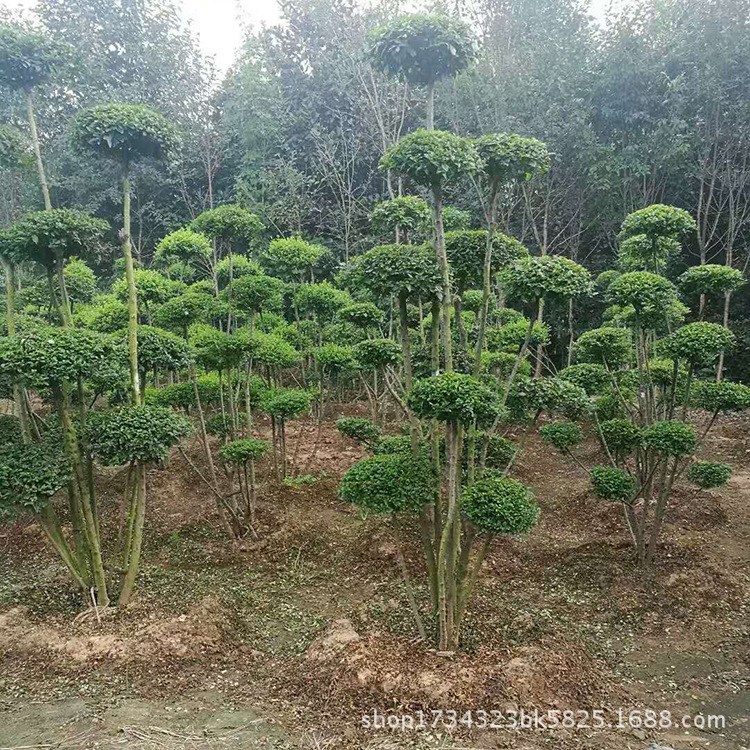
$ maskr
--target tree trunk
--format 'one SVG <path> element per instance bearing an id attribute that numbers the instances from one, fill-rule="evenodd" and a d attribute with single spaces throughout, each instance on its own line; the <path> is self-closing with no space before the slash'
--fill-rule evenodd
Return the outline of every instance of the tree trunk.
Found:
<path id="1" fill-rule="evenodd" d="M 47 211 L 51 210 L 52 206 L 44 165 L 42 159 L 35 114 L 34 115 L 33 98 L 32 92 L 30 90 L 26 92 L 26 103 L 27 115 L 35 157 L 36 167 L 41 190 L 43 195 L 44 207 Z"/>
<path id="2" fill-rule="evenodd" d="M 142 399 L 138 362 L 138 304 L 134 273 L 134 266 L 130 239 L 131 221 L 130 181 L 127 167 L 126 166 L 122 176 L 123 209 L 122 251 L 125 263 L 125 269 L 128 294 L 128 345 L 131 387 L 131 397 L 134 405 L 141 405 Z"/>
<path id="3" fill-rule="evenodd" d="M 452 355 L 451 324 L 450 318 L 451 310 L 451 289 L 450 274 L 445 245 L 442 211 L 442 189 L 436 185 L 433 189 L 433 215 L 435 227 L 435 248 L 438 262 L 442 275 L 442 332 L 445 368 L 445 372 L 452 372 L 453 368 Z"/>

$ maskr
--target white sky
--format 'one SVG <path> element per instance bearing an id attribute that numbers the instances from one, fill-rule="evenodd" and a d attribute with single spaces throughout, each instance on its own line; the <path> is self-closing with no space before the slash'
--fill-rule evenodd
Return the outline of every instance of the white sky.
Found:
<path id="1" fill-rule="evenodd" d="M 235 53 L 242 41 L 244 29 L 249 26 L 270 25 L 277 21 L 279 17 L 278 0 L 177 0 L 182 6 L 185 20 L 190 21 L 194 32 L 198 34 L 202 47 L 206 53 L 213 56 L 219 69 L 224 72 L 233 62 Z M 624 0 L 589 0 L 591 13 L 599 20 L 603 20 L 609 7 L 621 5 Z M 0 0 L 0 4 L 13 8 L 33 8 L 35 0 Z"/>

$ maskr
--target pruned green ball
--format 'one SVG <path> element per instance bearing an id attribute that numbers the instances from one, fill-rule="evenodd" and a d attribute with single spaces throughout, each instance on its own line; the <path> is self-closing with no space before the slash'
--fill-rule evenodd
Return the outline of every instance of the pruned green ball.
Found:
<path id="1" fill-rule="evenodd" d="M 377 513 L 417 512 L 425 505 L 433 502 L 436 485 L 436 479 L 432 468 L 428 461 L 420 459 L 415 460 L 410 454 L 392 453 L 375 455 L 361 460 L 352 466 L 343 477 L 339 489 L 341 498 L 366 510 Z"/>
<path id="2" fill-rule="evenodd" d="M 692 425 L 678 420 L 668 420 L 664 421 L 657 421 L 641 430 L 641 445 L 645 448 L 669 456 L 681 457 L 692 453 L 696 446 L 696 433 Z"/>
<path id="3" fill-rule="evenodd" d="M 370 420 L 365 418 L 347 417 L 336 420 L 336 426 L 339 432 L 346 437 L 349 437 L 367 445 L 375 443 L 379 438 L 381 433 L 379 427 Z"/>
<path id="4" fill-rule="evenodd" d="M 560 377 L 551 377 L 528 381 L 520 381 L 513 386 L 513 401 L 524 408 L 534 411 L 543 411 L 549 414 L 558 414 L 570 419 L 577 419 L 589 411 L 591 405 L 587 395 L 583 388 Z"/>
<path id="5" fill-rule="evenodd" d="M 622 224 L 619 237 L 621 241 L 629 237 L 644 234 L 652 238 L 669 237 L 680 239 L 689 234 L 696 231 L 697 225 L 692 216 L 684 210 L 673 206 L 661 204 L 653 204 L 642 209 L 637 210 L 627 215 Z"/>
<path id="6" fill-rule="evenodd" d="M 574 346 L 577 361 L 584 363 L 602 364 L 612 369 L 628 364 L 632 356 L 632 336 L 628 329 L 605 326 L 587 331 L 580 335 Z"/>
<path id="7" fill-rule="evenodd" d="M 596 496 L 609 501 L 627 503 L 631 501 L 636 492 L 636 482 L 634 478 L 622 469 L 609 466 L 595 466 L 590 473 L 590 480 Z"/>
<path id="8" fill-rule="evenodd" d="M 386 151 L 380 162 L 381 171 L 391 171 L 408 177 L 421 186 L 431 188 L 455 182 L 462 177 L 475 173 L 481 169 L 482 163 L 473 144 L 469 139 L 446 131 L 419 129 L 403 137 Z"/>
<path id="9" fill-rule="evenodd" d="M 634 323 L 646 328 L 654 328 L 661 324 L 665 319 L 669 310 L 677 300 L 677 291 L 672 282 L 660 275 L 645 271 L 634 271 L 623 274 L 609 285 L 606 296 L 607 302 L 625 308 L 631 308 L 634 312 Z"/>
<path id="10" fill-rule="evenodd" d="M 735 341 L 735 336 L 731 331 L 719 324 L 707 322 L 694 322 L 683 326 L 669 336 L 663 344 L 663 351 L 675 359 L 682 359 L 694 365 L 709 365 L 718 357 L 721 352 L 731 347 Z"/>
<path id="11" fill-rule="evenodd" d="M 146 105 L 109 103 L 92 107 L 79 112 L 74 119 L 72 130 L 72 142 L 77 149 L 117 160 L 126 164 L 144 158 L 163 160 L 170 158 L 176 151 L 179 145 L 179 139 L 175 129 L 160 112 Z"/>
<path id="12" fill-rule="evenodd" d="M 0 519 L 4 516 L 12 517 L 20 512 L 40 513 L 55 494 L 67 486 L 71 478 L 70 466 L 58 445 L 46 441 L 42 443 L 25 444 L 18 442 L 11 444 L 0 445 Z"/>
<path id="13" fill-rule="evenodd" d="M 367 339 L 357 344 L 354 348 L 354 355 L 355 359 L 361 368 L 372 371 L 391 365 L 395 365 L 399 360 L 401 352 L 399 345 L 394 341 L 390 339 Z"/>
<path id="14" fill-rule="evenodd" d="M 261 408 L 276 419 L 292 419 L 298 417 L 310 409 L 312 397 L 308 391 L 290 388 L 275 388 L 266 392 L 261 399 Z"/>
<path id="15" fill-rule="evenodd" d="M 618 456 L 623 456 L 629 454 L 640 444 L 641 432 L 640 428 L 628 419 L 620 418 L 606 420 L 601 422 L 599 426 L 601 433 L 601 437 L 608 448 L 612 453 Z"/>
<path id="16" fill-rule="evenodd" d="M 370 216 L 373 231 L 377 234 L 383 236 L 393 234 L 397 228 L 411 236 L 423 234 L 429 226 L 431 219 L 431 211 L 425 200 L 416 196 L 399 196 L 392 199 L 379 202 L 374 208 Z"/>
<path id="17" fill-rule="evenodd" d="M 325 281 L 320 283 L 299 285 L 294 295 L 294 302 L 300 312 L 311 312 L 320 318 L 331 318 L 339 310 L 351 304 L 352 300 L 348 292 L 338 288 L 329 282 Z"/>
<path id="18" fill-rule="evenodd" d="M 154 264 L 160 267 L 165 267 L 169 264 L 178 261 L 190 264 L 207 261 L 212 251 L 211 243 L 205 235 L 190 228 L 184 227 L 169 234 L 160 240 L 155 249 Z"/>
<path id="19" fill-rule="evenodd" d="M 487 245 L 487 230 L 465 230 L 463 231 L 446 231 L 445 236 L 446 252 L 456 286 L 460 291 L 472 286 L 481 286 L 483 279 L 483 268 Z M 528 255 L 528 250 L 516 239 L 498 232 L 493 237 L 490 269 L 493 274 L 513 261 Z"/>
<path id="20" fill-rule="evenodd" d="M 530 489 L 517 480 L 506 477 L 491 476 L 474 481 L 463 493 L 461 499 L 461 511 L 479 531 L 492 535 L 505 535 L 514 536 L 528 533 L 537 523 L 540 510 Z"/>
<path id="21" fill-rule="evenodd" d="M 404 454 L 411 455 L 412 451 L 411 442 L 409 436 L 401 435 L 385 435 L 380 437 L 373 446 L 373 453 L 378 455 L 395 454 Z"/>
<path id="22" fill-rule="evenodd" d="M 418 14 L 401 15 L 387 23 L 373 29 L 369 35 L 368 55 L 375 67 L 390 75 L 402 77 L 414 85 L 423 86 L 447 77 L 452 77 L 469 66 L 477 56 L 477 46 L 469 26 L 462 21 L 443 14 Z"/>
<path id="23" fill-rule="evenodd" d="M 502 184 L 513 182 L 527 182 L 535 176 L 546 174 L 550 166 L 550 155 L 546 144 L 535 138 L 524 137 L 514 133 L 491 133 L 479 137 L 475 142 L 477 150 L 484 163 L 483 170 L 490 179 Z"/>
<path id="24" fill-rule="evenodd" d="M 685 295 L 721 295 L 736 290 L 745 283 L 743 272 L 725 265 L 711 264 L 706 264 L 688 268 L 678 279 L 678 284 Z"/>
<path id="25" fill-rule="evenodd" d="M 246 274 L 232 282 L 231 291 L 232 304 L 242 312 L 253 314 L 271 310 L 280 311 L 282 306 L 284 286 L 282 281 L 274 277 L 263 274 Z"/>
<path id="26" fill-rule="evenodd" d="M 246 251 L 251 244 L 260 237 L 264 228 L 260 219 L 252 212 L 236 204 L 225 204 L 215 208 L 209 209 L 198 215 L 191 224 L 191 228 L 211 239 L 231 242 L 238 251 Z"/>
<path id="27" fill-rule="evenodd" d="M 416 414 L 425 419 L 436 419 L 447 422 L 452 421 L 460 422 L 466 425 L 476 424 L 480 426 L 490 423 L 498 415 L 499 405 L 496 393 L 487 387 L 478 379 L 468 375 L 452 372 L 437 375 L 417 381 L 408 395 L 409 404 Z"/>
<path id="28" fill-rule="evenodd" d="M 692 463 L 688 469 L 688 479 L 695 484 L 704 489 L 708 489 L 720 487 L 724 485 L 729 481 L 732 471 L 729 465 L 722 463 L 704 461 Z"/>
<path id="29" fill-rule="evenodd" d="M 257 339 L 257 347 L 254 349 L 253 358 L 257 363 L 272 367 L 283 369 L 294 367 L 300 363 L 302 358 L 299 351 L 291 344 L 287 340 L 276 334 L 260 334 Z"/>
<path id="30" fill-rule="evenodd" d="M 348 346 L 342 346 L 337 344 L 329 343 L 314 349 L 312 353 L 314 358 L 320 366 L 329 374 L 339 374 L 352 371 L 356 368 L 356 362 L 353 348 Z"/>
<path id="31" fill-rule="evenodd" d="M 310 269 L 321 257 L 326 250 L 322 246 L 297 238 L 278 238 L 271 241 L 266 251 L 261 257 L 261 264 L 267 273 L 288 282 L 299 282 L 304 275 L 308 274 Z"/>
<path id="32" fill-rule="evenodd" d="M 130 406 L 123 409 L 103 412 L 92 412 L 89 416 L 86 429 L 89 445 L 92 452 L 98 460 L 107 465 L 124 465 L 132 462 L 155 463 L 165 460 L 168 456 L 171 448 L 183 437 L 189 434 L 192 428 L 188 420 L 167 408 L 156 406 Z"/>
<path id="33" fill-rule="evenodd" d="M 495 352 L 506 351 L 514 354 L 520 351 L 524 343 L 528 341 L 527 349 L 545 345 L 549 343 L 551 334 L 548 326 L 544 323 L 536 320 L 532 323 L 524 317 L 520 317 L 493 328 L 487 330 L 487 347 L 489 351 Z"/>
<path id="34" fill-rule="evenodd" d="M 269 444 L 267 441 L 253 438 L 244 438 L 228 442 L 220 448 L 219 455 L 224 462 L 237 465 L 241 465 L 251 461 L 259 459 L 265 455 L 269 449 Z"/>
<path id="35" fill-rule="evenodd" d="M 559 371 L 558 376 L 577 385 L 585 390 L 588 395 L 594 395 L 603 391 L 611 383 L 611 378 L 604 365 L 593 363 L 584 363 L 580 363 L 571 365 Z"/>
<path id="36" fill-rule="evenodd" d="M 589 293 L 591 286 L 591 274 L 586 268 L 566 257 L 557 255 L 526 257 L 514 262 L 498 275 L 500 283 L 508 297 L 527 303 L 535 302 L 543 298 L 555 298 L 568 299 Z"/>
<path id="37" fill-rule="evenodd" d="M 366 302 L 348 304 L 338 310 L 337 315 L 340 320 L 350 323 L 364 329 L 375 328 L 383 321 L 384 315 L 381 309 L 373 303 Z"/>
<path id="38" fill-rule="evenodd" d="M 549 443 L 562 452 L 568 452 L 574 447 L 580 444 L 583 440 L 583 436 L 580 428 L 576 423 L 570 422 L 557 422 L 544 425 L 540 428 L 539 432 L 544 442 Z"/>
<path id="39" fill-rule="evenodd" d="M 0 86 L 15 91 L 29 91 L 39 85 L 47 82 L 59 75 L 70 56 L 70 50 L 57 41 L 44 34 L 24 28 L 20 25 L 2 24 L 0 28 Z"/>
<path id="40" fill-rule="evenodd" d="M 697 407 L 712 412 L 739 412 L 750 408 L 750 387 L 743 384 L 724 380 L 720 382 L 710 381 L 697 381 L 692 390 L 691 401 Z"/>
<path id="41" fill-rule="evenodd" d="M 140 369 L 149 373 L 157 370 L 161 372 L 176 371 L 189 366 L 194 360 L 193 352 L 187 342 L 177 335 L 165 330 L 151 326 L 142 325 L 137 328 L 138 350 L 138 361 Z M 123 344 L 126 340 L 126 336 L 123 336 Z"/>

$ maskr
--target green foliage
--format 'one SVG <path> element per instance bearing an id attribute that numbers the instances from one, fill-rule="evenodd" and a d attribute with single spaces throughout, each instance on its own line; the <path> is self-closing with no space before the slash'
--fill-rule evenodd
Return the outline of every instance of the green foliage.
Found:
<path id="1" fill-rule="evenodd" d="M 402 138 L 387 150 L 380 162 L 380 166 L 383 171 L 389 170 L 411 178 L 415 183 L 424 187 L 434 188 L 447 183 L 453 183 L 463 176 L 477 172 L 481 167 L 481 161 L 473 145 L 470 140 L 445 131 L 418 129 Z"/>
<path id="2" fill-rule="evenodd" d="M 530 321 L 522 317 L 495 328 L 490 328 L 487 332 L 487 348 L 491 351 L 502 351 L 514 353 L 519 352 L 524 343 L 529 332 L 529 325 Z M 529 339 L 528 346 L 532 348 L 550 343 L 550 331 L 547 325 L 541 322 L 534 321 Z"/>
<path id="3" fill-rule="evenodd" d="M 534 412 L 543 411 L 549 414 L 559 414 L 569 419 L 577 419 L 586 413 L 589 409 L 590 404 L 585 390 L 579 386 L 560 377 L 551 377 L 528 381 L 520 381 L 512 388 L 512 400 L 524 408 Z"/>
<path id="4" fill-rule="evenodd" d="M 511 374 L 516 363 L 517 354 L 509 351 L 483 351 L 481 357 L 481 364 L 483 372 L 487 372 L 492 374 L 501 379 L 506 380 Z M 518 376 L 523 377 L 531 377 L 531 363 L 525 358 L 520 361 L 517 371 Z"/>
<path id="5" fill-rule="evenodd" d="M 559 377 L 575 384 L 584 389 L 589 396 L 598 394 L 610 384 L 611 380 L 610 376 L 605 367 L 600 364 L 582 362 L 582 363 L 571 365 L 559 371 Z"/>
<path id="6" fill-rule="evenodd" d="M 271 334 L 260 334 L 257 339 L 257 347 L 253 356 L 255 361 L 266 366 L 277 367 L 283 369 L 293 367 L 301 362 L 301 356 L 298 350 L 286 340 L 279 335 Z"/>
<path id="7" fill-rule="evenodd" d="M 507 296 L 527 303 L 535 302 L 542 298 L 555 297 L 566 299 L 590 293 L 591 276 L 588 270 L 566 257 L 554 255 L 521 258 L 499 273 L 499 280 Z"/>
<path id="8" fill-rule="evenodd" d="M 546 145 L 538 139 L 525 137 L 512 133 L 494 133 L 481 136 L 475 142 L 477 150 L 484 164 L 483 170 L 490 180 L 499 184 L 528 181 L 535 176 L 545 174 L 550 168 L 550 155 Z"/>
<path id="9" fill-rule="evenodd" d="M 697 230 L 696 221 L 684 210 L 671 206 L 660 204 L 654 204 L 631 213 L 624 219 L 619 236 L 620 241 L 638 235 L 645 235 L 651 238 L 667 237 L 679 239 Z"/>
<path id="10" fill-rule="evenodd" d="M 542 426 L 539 431 L 540 435 L 544 441 L 552 445 L 562 452 L 568 452 L 583 441 L 583 436 L 580 428 L 576 423 L 570 422 L 554 422 Z"/>
<path id="11" fill-rule="evenodd" d="M 499 406 L 496 394 L 478 379 L 468 375 L 453 372 L 439 374 L 416 382 L 408 396 L 408 403 L 417 415 L 425 419 L 437 419 L 441 421 L 456 421 L 468 426 L 472 424 L 481 425 L 491 423 L 497 414 Z"/>
<path id="12" fill-rule="evenodd" d="M 376 513 L 418 512 L 422 506 L 433 502 L 436 483 L 434 473 L 429 463 L 425 460 L 415 460 L 411 455 L 402 453 L 390 453 L 376 455 L 362 459 L 352 466 L 345 474 L 339 486 L 340 497 L 345 501 L 359 506 L 365 510 Z"/>
<path id="13" fill-rule="evenodd" d="M 12 258 L 36 262 L 48 268 L 54 268 L 56 260 L 78 256 L 91 256 L 102 236 L 109 228 L 107 222 L 93 217 L 86 213 L 71 209 L 54 209 L 49 211 L 36 211 L 25 214 L 23 218 L 10 227 L 4 245 L 10 252 Z"/>
<path id="14" fill-rule="evenodd" d="M 384 316 L 382 311 L 374 303 L 366 302 L 360 302 L 347 305 L 339 309 L 337 315 L 339 319 L 353 324 L 361 328 L 366 329 L 375 328 L 381 324 Z"/>
<path id="15" fill-rule="evenodd" d="M 369 419 L 350 417 L 345 417 L 337 420 L 336 425 L 337 429 L 342 435 L 356 440 L 366 445 L 370 445 L 376 443 L 380 437 L 381 433 L 380 428 Z"/>
<path id="16" fill-rule="evenodd" d="M 250 461 L 259 459 L 265 455 L 269 449 L 269 445 L 267 441 L 253 438 L 245 438 L 229 442 L 220 448 L 219 455 L 224 462 L 237 465 L 242 465 Z"/>
<path id="17" fill-rule="evenodd" d="M 0 28 L 0 86 L 14 91 L 23 90 L 29 91 L 38 85 L 55 79 L 61 72 L 69 55 L 68 50 L 59 43 L 45 35 L 16 25 L 3 24 Z"/>
<path id="18" fill-rule="evenodd" d="M 606 293 L 607 290 L 612 282 L 616 280 L 621 274 L 621 272 L 615 269 L 611 269 L 601 272 L 594 281 L 595 288 L 601 293 Z"/>
<path id="19" fill-rule="evenodd" d="M 576 359 L 582 363 L 603 364 L 610 368 L 616 368 L 628 364 L 632 356 L 632 338 L 629 330 L 621 328 L 609 327 L 602 327 L 582 333 L 575 343 L 575 349 Z"/>
<path id="20" fill-rule="evenodd" d="M 95 304 L 88 308 L 78 308 L 74 315 L 74 320 L 99 333 L 115 333 L 128 326 L 128 310 L 126 305 L 110 295 L 101 295 L 95 299 Z"/>
<path id="21" fill-rule="evenodd" d="M 377 370 L 388 365 L 394 365 L 398 363 L 401 353 L 398 343 L 390 339 L 367 339 L 357 344 L 354 348 L 354 358 L 361 367 L 366 370 Z"/>
<path id="22" fill-rule="evenodd" d="M 232 243 L 234 247 L 247 249 L 251 244 L 259 238 L 264 229 L 262 222 L 254 213 L 235 204 L 225 204 L 203 212 L 196 217 L 190 225 L 193 230 L 202 234 L 210 239 L 219 240 Z"/>
<path id="23" fill-rule="evenodd" d="M 405 435 L 386 435 L 380 437 L 374 445 L 372 449 L 374 454 L 379 455 L 393 454 L 412 455 L 412 449 L 410 437 Z"/>
<path id="24" fill-rule="evenodd" d="M 648 271 L 656 273 L 665 272 L 669 265 L 678 260 L 681 248 L 679 241 L 670 237 L 651 237 L 645 234 L 638 234 L 622 240 L 620 244 L 618 263 L 622 271 Z"/>
<path id="25" fill-rule="evenodd" d="M 467 211 L 462 210 L 450 205 L 443 206 L 442 213 L 444 232 L 461 231 L 469 231 L 471 227 L 471 214 Z"/>
<path id="26" fill-rule="evenodd" d="M 609 449 L 612 454 L 618 457 L 623 457 L 629 454 L 640 444 L 641 436 L 641 429 L 635 424 L 628 419 L 620 418 L 616 418 L 603 421 L 599 425 L 602 439 Z"/>
<path id="27" fill-rule="evenodd" d="M 288 282 L 298 282 L 308 273 L 312 267 L 321 257 L 325 250 L 322 246 L 313 244 L 298 238 L 282 238 L 272 240 L 260 260 L 267 273 Z"/>
<path id="28" fill-rule="evenodd" d="M 636 491 L 636 480 L 624 470 L 609 466 L 595 466 L 590 473 L 590 480 L 595 493 L 601 498 L 609 501 L 625 503 L 629 502 Z"/>
<path id="29" fill-rule="evenodd" d="M 669 420 L 665 421 L 657 421 L 641 430 L 641 445 L 646 449 L 670 456 L 681 457 L 689 454 L 696 448 L 696 438 L 695 429 L 687 423 L 677 420 Z"/>
<path id="30" fill-rule="evenodd" d="M 677 291 L 673 284 L 665 277 L 646 271 L 634 271 L 623 274 L 617 279 L 611 283 L 607 291 L 606 298 L 609 303 L 625 308 L 631 308 L 634 312 L 635 323 L 646 328 L 656 328 L 665 318 L 666 312 L 676 300 Z"/>
<path id="31" fill-rule="evenodd" d="M 369 290 L 375 297 L 388 299 L 392 295 L 404 295 L 408 298 L 413 299 L 420 297 L 426 300 L 434 296 L 441 285 L 441 277 L 434 250 L 426 245 L 413 245 L 394 244 L 378 246 L 356 258 L 351 267 L 351 279 L 358 286 Z"/>
<path id="32" fill-rule="evenodd" d="M 0 446 L 4 446 L 8 444 L 20 443 L 22 439 L 21 421 L 15 416 L 4 414 L 0 414 Z"/>
<path id="33" fill-rule="evenodd" d="M 431 212 L 427 203 L 421 198 L 414 196 L 400 196 L 395 198 L 379 202 L 374 208 L 370 216 L 373 232 L 378 236 L 393 235 L 398 228 L 412 237 L 423 232 L 429 225 L 431 220 Z"/>
<path id="34" fill-rule="evenodd" d="M 137 329 L 138 349 L 138 361 L 140 369 L 146 372 L 151 372 L 155 370 L 162 372 L 179 370 L 189 366 L 193 361 L 193 352 L 185 340 L 170 332 L 156 327 L 141 325 Z"/>
<path id="35" fill-rule="evenodd" d="M 154 264 L 165 269 L 169 264 L 176 262 L 191 264 L 208 260 L 212 250 L 211 244 L 204 234 L 185 227 L 177 230 L 165 236 L 156 246 L 154 258 Z"/>
<path id="36" fill-rule="evenodd" d="M 517 447 L 511 440 L 500 435 L 491 434 L 487 443 L 486 462 L 486 468 L 502 471 L 504 471 L 516 453 Z M 477 434 L 477 445 L 476 449 L 478 458 L 483 448 L 483 444 L 487 436 L 481 432 Z"/>
<path id="37" fill-rule="evenodd" d="M 144 158 L 167 160 L 172 156 L 179 146 L 179 139 L 173 126 L 156 110 L 146 105 L 110 103 L 95 106 L 78 113 L 73 121 L 72 132 L 72 140 L 75 147 L 80 150 L 115 159 L 126 164 Z"/>
<path id="38" fill-rule="evenodd" d="M 0 169 L 16 169 L 24 165 L 28 157 L 28 142 L 22 133 L 14 127 L 7 125 L 0 125 Z"/>
<path id="39" fill-rule="evenodd" d="M 122 409 L 104 412 L 92 412 L 89 416 L 86 428 L 89 446 L 97 459 L 106 465 L 123 465 L 133 462 L 156 463 L 166 459 L 172 446 L 191 432 L 191 426 L 188 420 L 167 408 L 156 406 L 131 406 Z"/>
<path id="40" fill-rule="evenodd" d="M 448 231 L 445 235 L 446 251 L 456 287 L 460 290 L 473 286 L 481 286 L 483 279 L 483 267 L 487 241 L 487 230 L 466 230 L 464 231 Z M 493 235 L 491 273 L 496 272 L 513 261 L 528 255 L 528 250 L 517 240 L 501 233 Z"/>
<path id="41" fill-rule="evenodd" d="M 720 353 L 733 345 L 735 338 L 732 332 L 718 324 L 706 322 L 694 322 L 680 328 L 669 336 L 663 344 L 663 350 L 672 357 L 676 359 L 682 359 L 694 365 L 708 365 L 716 359 Z"/>
<path id="42" fill-rule="evenodd" d="M 114 345 L 110 338 L 90 330 L 71 328 L 56 328 L 45 325 L 21 331 L 15 336 L 0 338 L 0 374 L 22 379 L 27 383 L 36 387 L 46 387 L 50 385 L 60 385 L 65 382 L 74 383 L 80 377 L 86 379 L 98 371 L 107 369 L 107 363 L 115 357 Z"/>
<path id="43" fill-rule="evenodd" d="M 689 480 L 703 489 L 707 489 L 716 488 L 724 485 L 729 481 L 732 471 L 729 465 L 722 463 L 700 461 L 691 464 L 688 469 L 687 475 Z"/>
<path id="44" fill-rule="evenodd" d="M 194 387 L 192 381 L 170 384 L 157 390 L 153 397 L 153 401 L 156 405 L 187 409 L 197 406 Z M 214 374 L 197 377 L 196 383 L 202 407 L 210 406 L 219 402 L 221 393 L 219 381 Z M 264 388 L 262 381 L 258 378 L 252 378 L 251 397 L 256 405 L 259 401 L 260 393 Z"/>
<path id="45" fill-rule="evenodd" d="M 296 418 L 310 409 L 312 398 L 311 394 L 306 390 L 287 388 L 275 388 L 267 391 L 261 398 L 261 408 L 276 419 L 284 420 Z"/>
<path id="46" fill-rule="evenodd" d="M 208 370 L 222 370 L 236 366 L 242 360 L 244 353 L 243 342 L 241 338 L 227 334 L 208 325 L 199 323 L 191 326 L 188 331 L 190 344 L 195 348 L 197 362 Z"/>
<path id="47" fill-rule="evenodd" d="M 259 275 L 263 273 L 260 264 L 255 261 L 250 259 L 245 256 L 234 253 L 229 253 L 216 264 L 214 268 L 217 283 L 220 289 L 225 289 L 236 280 L 245 276 Z"/>
<path id="48" fill-rule="evenodd" d="M 492 535 L 520 535 L 528 533 L 537 523 L 540 510 L 530 489 L 517 480 L 506 477 L 489 476 L 476 481 L 463 491 L 461 502 L 461 507 L 464 514 L 479 531 Z"/>
<path id="49" fill-rule="evenodd" d="M 734 291 L 744 284 L 744 277 L 741 271 L 732 268 L 725 265 L 707 264 L 689 268 L 678 279 L 678 284 L 685 295 L 719 295 Z"/>
<path id="50" fill-rule="evenodd" d="M 63 274 L 68 295 L 71 301 L 75 303 L 87 303 L 91 302 L 96 291 L 97 282 L 96 277 L 92 269 L 83 261 L 77 258 L 73 258 L 65 266 Z"/>
<path id="51" fill-rule="evenodd" d="M 280 310 L 282 306 L 284 285 L 282 281 L 274 277 L 263 274 L 254 275 L 249 274 L 242 276 L 233 282 L 231 291 L 233 304 L 240 310 L 247 313 L 258 313 L 268 310 Z"/>
<path id="52" fill-rule="evenodd" d="M 399 16 L 385 25 L 377 27 L 370 32 L 368 54 L 375 67 L 390 75 L 402 77 L 413 85 L 428 85 L 438 80 L 454 76 L 468 67 L 476 59 L 477 47 L 469 27 L 461 21 L 445 15 L 431 14 L 412 14 Z"/>
<path id="53" fill-rule="evenodd" d="M 726 381 L 717 382 L 713 381 L 697 381 L 693 387 L 691 400 L 696 407 L 712 412 L 739 412 L 750 408 L 750 387 L 743 384 Z"/>
<path id="54" fill-rule="evenodd" d="M 170 298 L 153 311 L 153 321 L 156 325 L 171 331 L 185 333 L 189 327 L 195 323 L 205 322 L 207 310 L 211 311 L 211 304 L 212 300 L 203 295 L 190 290 L 184 293 Z"/>
<path id="55" fill-rule="evenodd" d="M 134 278 L 139 305 L 144 305 L 148 307 L 165 302 L 176 293 L 180 286 L 179 282 L 171 281 L 157 271 L 149 269 L 135 269 Z M 124 302 L 128 301 L 128 288 L 126 279 L 124 276 L 114 282 L 111 292 Z"/>
<path id="56" fill-rule="evenodd" d="M 339 344 L 328 343 L 314 349 L 312 353 L 314 358 L 325 372 L 332 374 L 339 374 L 345 372 L 354 370 L 356 366 L 354 351 L 352 347 L 338 345 Z"/>
<path id="57" fill-rule="evenodd" d="M 4 516 L 13 516 L 20 512 L 40 513 L 54 495 L 68 485 L 71 478 L 69 465 L 60 449 L 48 441 L 44 443 L 24 444 L 20 443 L 0 445 L 0 519 Z"/>
<path id="58" fill-rule="evenodd" d="M 328 281 L 319 283 L 303 284 L 298 287 L 294 295 L 294 303 L 301 312 L 312 313 L 319 318 L 330 318 L 340 309 L 351 303 L 351 298 L 347 292 L 337 288 Z"/>

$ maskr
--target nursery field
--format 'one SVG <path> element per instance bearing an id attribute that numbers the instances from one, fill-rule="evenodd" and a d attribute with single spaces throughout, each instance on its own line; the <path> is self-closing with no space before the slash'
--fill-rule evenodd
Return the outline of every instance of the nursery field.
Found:
<path id="1" fill-rule="evenodd" d="M 229 548 L 208 497 L 195 483 L 178 455 L 148 477 L 153 489 L 143 566 L 144 591 L 129 610 L 102 619 L 81 618 L 78 600 L 64 595 L 65 572 L 51 559 L 38 526 L 27 522 L 4 528 L 0 537 L 3 582 L 0 597 L 2 746 L 181 748 L 386 748 L 390 747 L 646 748 L 653 741 L 676 748 L 741 748 L 750 742 L 747 659 L 748 535 L 750 531 L 750 447 L 745 419 L 724 419 L 710 442 L 709 454 L 734 466 L 734 476 L 721 491 L 698 492 L 679 486 L 664 543 L 663 564 L 646 577 L 636 569 L 617 509 L 592 497 L 586 481 L 535 440 L 517 470 L 540 498 L 542 513 L 536 533 L 525 542 L 496 541 L 483 565 L 481 590 L 468 623 L 466 652 L 447 658 L 416 642 L 387 524 L 375 517 L 365 520 L 336 497 L 337 477 L 362 454 L 355 442 L 342 438 L 328 421 L 316 455 L 311 458 L 315 426 L 302 423 L 298 461 L 317 480 L 292 487 L 277 483 L 267 465 L 261 468 L 259 504 L 263 517 L 262 541 Z M 370 731 L 360 726 L 363 713 L 478 708 L 653 709 L 727 717 L 723 730 L 486 731 Z M 123 474 L 115 469 L 101 479 L 103 503 L 114 503 Z M 410 562 L 419 567 L 419 540 L 408 535 L 403 543 Z"/>

